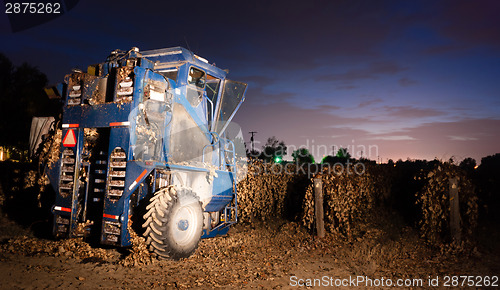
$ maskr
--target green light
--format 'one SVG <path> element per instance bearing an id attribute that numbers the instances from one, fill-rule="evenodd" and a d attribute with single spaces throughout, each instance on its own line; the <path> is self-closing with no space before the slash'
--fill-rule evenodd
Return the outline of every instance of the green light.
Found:
<path id="1" fill-rule="evenodd" d="M 280 156 L 276 156 L 274 159 L 275 163 L 281 163 L 282 161 L 282 157 Z"/>

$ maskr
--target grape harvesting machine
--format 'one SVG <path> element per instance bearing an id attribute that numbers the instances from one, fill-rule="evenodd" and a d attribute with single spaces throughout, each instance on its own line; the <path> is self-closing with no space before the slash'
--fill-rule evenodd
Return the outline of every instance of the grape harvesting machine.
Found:
<path id="1" fill-rule="evenodd" d="M 182 47 L 140 51 L 136 48 L 126 51 L 115 50 L 103 63 L 89 66 L 86 72 L 75 70 L 65 78 L 65 82 L 46 90 L 50 96 L 59 96 L 64 104 L 59 125 L 61 140 L 57 145 L 60 153 L 58 160 L 46 164 L 45 171 L 56 195 L 53 211 L 53 234 L 59 238 L 84 236 L 103 244 L 122 246 L 131 246 L 131 224 L 138 226 L 151 251 L 161 257 L 177 259 L 190 256 L 196 249 L 200 239 L 226 234 L 230 226 L 237 221 L 237 150 L 243 145 L 227 134 L 232 119 L 244 100 L 247 84 L 226 79 L 227 72 L 211 64 L 205 59 Z"/>

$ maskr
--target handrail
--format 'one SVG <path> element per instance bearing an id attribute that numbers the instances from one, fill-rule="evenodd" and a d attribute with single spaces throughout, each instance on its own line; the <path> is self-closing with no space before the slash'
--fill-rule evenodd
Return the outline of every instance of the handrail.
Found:
<path id="1" fill-rule="evenodd" d="M 229 167 L 233 169 L 231 170 L 236 170 L 235 161 L 235 147 L 234 142 L 230 140 L 225 138 L 221 138 L 216 132 L 209 132 L 215 138 L 211 144 L 205 145 L 202 151 L 202 162 L 205 163 L 205 150 L 209 147 L 215 147 L 217 144 L 219 148 L 218 165 L 219 170 L 225 169 L 223 167 Z M 230 156 L 226 156 L 226 153 L 230 153 Z"/>
<path id="2" fill-rule="evenodd" d="M 215 132 L 209 132 L 212 136 L 213 138 L 212 143 L 204 146 L 202 152 L 202 161 L 204 164 L 205 160 L 205 149 L 209 147 L 215 147 L 216 144 L 220 142 L 220 138 L 218 134 Z"/>
<path id="3" fill-rule="evenodd" d="M 212 100 L 206 96 L 206 93 L 205 96 L 206 100 L 210 103 L 210 108 L 211 116 L 210 114 L 211 120 L 208 120 L 208 121 L 210 125 L 210 127 L 212 127 L 213 123 L 214 116 L 213 113 L 214 115 L 213 108 L 214 106 Z M 209 128 L 209 130 L 212 129 L 212 128 Z"/>

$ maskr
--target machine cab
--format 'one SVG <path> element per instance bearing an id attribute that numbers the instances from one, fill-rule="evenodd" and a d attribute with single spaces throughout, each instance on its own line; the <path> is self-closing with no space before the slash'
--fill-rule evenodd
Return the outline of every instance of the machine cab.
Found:
<path id="1" fill-rule="evenodd" d="M 210 157 L 204 156 L 208 152 L 201 152 L 201 150 L 216 141 L 214 136 L 223 136 L 226 128 L 244 99 L 246 84 L 226 79 L 227 72 L 212 65 L 206 60 L 181 47 L 170 48 L 141 52 L 141 56 L 154 63 L 154 71 L 172 81 L 172 85 L 169 91 L 173 97 L 171 118 L 167 117 L 166 129 L 170 132 L 169 136 L 163 136 L 169 139 L 165 144 L 165 150 L 174 162 L 193 161 L 206 161 Z"/>

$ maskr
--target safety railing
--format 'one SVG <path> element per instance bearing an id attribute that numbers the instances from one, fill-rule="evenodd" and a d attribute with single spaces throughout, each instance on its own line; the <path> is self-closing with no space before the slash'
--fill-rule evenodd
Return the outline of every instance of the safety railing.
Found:
<path id="1" fill-rule="evenodd" d="M 228 139 L 220 137 L 216 132 L 209 132 L 212 136 L 212 143 L 204 146 L 202 153 L 202 162 L 205 163 L 205 153 L 207 148 L 211 147 L 215 150 L 219 149 L 218 150 L 218 156 L 217 165 L 220 170 L 225 170 L 229 169 L 229 171 L 236 172 L 235 155 L 235 147 L 234 142 Z"/>

